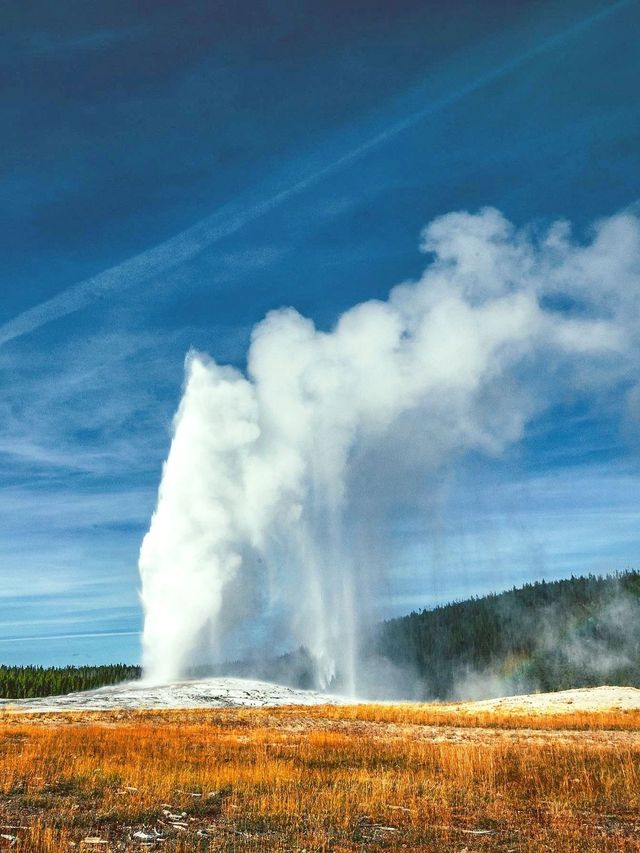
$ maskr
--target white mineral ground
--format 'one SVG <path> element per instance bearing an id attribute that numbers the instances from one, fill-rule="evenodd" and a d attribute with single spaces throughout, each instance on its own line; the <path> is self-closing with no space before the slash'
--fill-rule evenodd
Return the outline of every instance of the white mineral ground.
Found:
<path id="1" fill-rule="evenodd" d="M 225 677 L 173 682 L 165 685 L 150 686 L 142 682 L 130 682 L 89 691 L 45 698 L 18 700 L 0 700 L 0 708 L 8 709 L 43 711 L 94 710 L 229 707 L 273 707 L 287 705 L 351 704 L 359 700 L 252 680 Z M 640 709 L 640 688 L 604 686 L 593 688 L 576 689 L 553 693 L 541 693 L 459 703 L 434 703 L 438 708 L 454 710 L 467 714 L 498 711 L 515 715 L 546 714 Z"/>
<path id="2" fill-rule="evenodd" d="M 464 703 L 450 707 L 462 707 L 467 713 L 502 712 L 512 715 L 532 715 L 567 714 L 575 712 L 585 712 L 640 709 L 640 689 L 632 687 L 602 686 L 590 688 L 581 688 L 549 693 L 537 693 L 484 700 Z"/>
<path id="3" fill-rule="evenodd" d="M 24 710 L 31 709 L 40 711 L 73 710 L 115 710 L 125 708 L 155 709 L 168 708 L 239 707 L 261 707 L 293 705 L 342 704 L 351 701 L 345 698 L 254 680 L 228 677 L 178 681 L 160 685 L 149 685 L 142 681 L 134 681 L 87 691 L 52 697 L 18 700 L 0 700 L 0 708 L 9 707 Z"/>

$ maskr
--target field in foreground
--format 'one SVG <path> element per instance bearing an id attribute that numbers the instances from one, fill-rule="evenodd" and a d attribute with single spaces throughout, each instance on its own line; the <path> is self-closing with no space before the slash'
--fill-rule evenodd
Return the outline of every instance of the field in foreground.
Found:
<path id="1" fill-rule="evenodd" d="M 640 851 L 640 710 L 608 710 L 553 714 L 494 706 L 334 706 L 141 711 L 0 713 L 0 845 L 17 851 L 226 850 L 314 850 L 400 849 L 434 851 Z"/>

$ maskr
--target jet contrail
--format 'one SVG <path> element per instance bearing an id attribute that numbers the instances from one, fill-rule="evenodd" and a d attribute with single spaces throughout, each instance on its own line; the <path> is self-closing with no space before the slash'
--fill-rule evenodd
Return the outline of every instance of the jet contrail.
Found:
<path id="1" fill-rule="evenodd" d="M 141 631 L 108 631 L 106 632 L 78 633 L 74 634 L 37 635 L 31 636 L 17 636 L 0 638 L 0 643 L 6 643 L 30 641 L 47 641 L 62 640 L 82 638 L 94 638 L 124 636 L 141 636 Z"/>
<path id="2" fill-rule="evenodd" d="M 0 346 L 14 339 L 29 333 L 57 319 L 82 309 L 98 299 L 106 297 L 111 293 L 142 283 L 191 259 L 209 246 L 239 231 L 247 225 L 265 215 L 291 198 L 301 193 L 422 121 L 516 69 L 541 54 L 558 46 L 630 4 L 634 0 L 619 0 L 614 3 L 487 72 L 454 92 L 435 100 L 422 109 L 395 123 L 367 140 L 341 157 L 261 202 L 234 213 L 226 207 L 167 240 L 129 259 L 66 289 L 55 296 L 27 310 L 0 326 Z"/>

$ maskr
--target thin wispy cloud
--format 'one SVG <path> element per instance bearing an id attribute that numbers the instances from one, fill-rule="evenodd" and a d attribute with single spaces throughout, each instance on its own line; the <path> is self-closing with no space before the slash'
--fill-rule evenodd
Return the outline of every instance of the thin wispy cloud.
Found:
<path id="1" fill-rule="evenodd" d="M 67 471 L 99 475 L 139 469 L 154 457 L 154 447 L 144 426 L 149 408 L 154 406 L 155 399 L 146 386 L 147 381 L 158 386 L 166 371 L 158 336 L 147 333 L 109 332 L 92 336 L 79 342 L 75 339 L 55 348 L 53 364 L 50 352 L 23 354 L 19 360 L 7 352 L 0 362 L 0 380 L 5 385 L 0 405 L 0 455 L 6 470 L 12 464 L 43 470 L 51 469 L 52 475 Z M 141 380 L 133 387 L 131 380 L 131 361 L 136 363 L 136 374 Z M 168 334 L 162 343 L 172 339 Z"/>
<path id="2" fill-rule="evenodd" d="M 234 234 L 335 173 L 352 164 L 396 137 L 466 97 L 509 74 L 544 53 L 556 49 L 629 5 L 632 0 L 619 0 L 609 6 L 573 24 L 569 27 L 499 65 L 388 127 L 341 156 L 266 199 L 250 206 L 238 209 L 228 206 L 169 239 L 115 266 L 72 286 L 53 297 L 23 312 L 0 326 L 0 346 L 29 333 L 55 320 L 80 310 L 95 302 L 151 279 L 177 267 L 195 257 L 206 248 Z"/>
<path id="3" fill-rule="evenodd" d="M 140 636 L 140 631 L 104 631 L 100 632 L 96 632 L 57 634 L 22 636 L 0 638 L 0 643 L 19 643 L 27 641 L 44 641 L 67 640 L 73 640 L 93 638 L 102 638 L 124 636 Z"/>

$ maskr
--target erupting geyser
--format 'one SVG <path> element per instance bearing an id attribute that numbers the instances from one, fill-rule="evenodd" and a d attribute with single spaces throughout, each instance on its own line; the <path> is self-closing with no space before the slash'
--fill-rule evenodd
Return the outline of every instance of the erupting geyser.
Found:
<path id="1" fill-rule="evenodd" d="M 243 624 L 252 627 L 265 615 L 262 643 L 269 646 L 272 633 L 292 646 L 304 645 L 317 661 L 317 684 L 326 688 L 338 670 L 346 687 L 356 684 L 356 636 L 381 588 L 383 575 L 373 539 L 390 508 L 428 486 L 430 474 L 470 448 L 493 454 L 520 438 L 529 418 L 571 386 L 594 395 L 600 387 L 636 372 L 640 225 L 634 213 L 620 214 L 598 224 L 588 245 L 574 244 L 566 223 L 557 223 L 543 235 L 516 230 L 493 208 L 474 215 L 456 212 L 434 221 L 423 233 L 422 249 L 434 256 L 421 280 L 393 288 L 387 301 L 369 301 L 347 310 L 331 332 L 323 332 L 291 308 L 271 312 L 253 331 L 245 374 L 196 352 L 187 357 L 185 391 L 175 418 L 173 440 L 160 484 L 158 504 L 139 556 L 144 610 L 144 664 L 148 679 L 165 682 L 182 674 L 196 650 L 224 648 L 225 635 Z"/>

